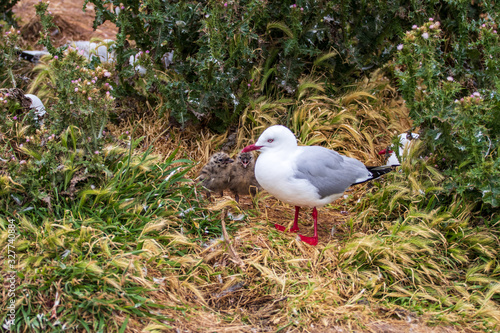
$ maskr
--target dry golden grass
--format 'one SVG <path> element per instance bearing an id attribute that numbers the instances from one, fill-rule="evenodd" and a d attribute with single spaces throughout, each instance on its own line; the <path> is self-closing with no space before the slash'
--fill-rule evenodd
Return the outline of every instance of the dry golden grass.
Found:
<path id="1" fill-rule="evenodd" d="M 169 256 L 170 265 L 174 262 L 178 264 L 176 270 L 165 270 L 160 267 L 148 267 L 148 277 L 159 279 L 148 296 L 154 303 L 165 305 L 166 309 L 158 309 L 157 313 L 172 319 L 172 322 L 156 323 L 153 319 L 148 323 L 131 320 L 127 332 L 156 331 L 223 332 L 396 332 L 480 332 L 468 326 L 458 327 L 452 325 L 453 320 L 460 321 L 459 317 L 452 317 L 450 323 L 433 327 L 431 319 L 438 313 L 420 315 L 389 303 L 381 304 L 380 300 L 372 297 L 366 290 L 344 283 L 347 277 L 339 266 L 339 254 L 343 236 L 349 232 L 345 222 L 349 217 L 333 209 L 323 209 L 320 216 L 320 244 L 316 247 L 309 246 L 297 240 L 296 234 L 278 233 L 271 223 L 291 220 L 293 210 L 270 198 L 259 211 L 258 216 L 249 218 L 247 222 L 230 235 L 230 241 L 243 263 L 241 267 L 232 258 L 223 239 L 208 240 L 203 245 L 191 243 L 186 239 L 182 241 L 190 250 L 190 255 Z M 235 206 L 228 197 L 217 198 L 213 206 L 217 209 Z M 301 214 L 302 220 L 307 220 L 308 227 L 301 223 L 302 231 L 312 231 L 312 219 Z M 252 211 L 250 199 L 245 197 L 241 206 L 243 212 Z M 331 230 L 334 226 L 336 230 L 332 237 Z M 173 240 L 180 235 L 172 235 Z"/>
<path id="2" fill-rule="evenodd" d="M 411 129 L 411 122 L 407 115 L 407 111 L 403 102 L 382 72 L 377 71 L 370 78 L 360 83 L 349 93 L 335 99 L 327 98 L 322 91 L 322 85 L 318 83 L 311 84 L 310 78 L 301 82 L 308 90 L 298 89 L 301 98 L 295 101 L 287 100 L 269 101 L 261 98 L 251 102 L 243 114 L 240 121 L 240 131 L 238 137 L 238 147 L 242 147 L 250 142 L 254 142 L 260 133 L 268 127 L 277 123 L 288 125 L 298 136 L 299 142 L 306 145 L 322 145 L 338 151 L 343 154 L 359 159 L 368 165 L 380 164 L 381 160 L 377 152 L 390 144 L 393 136 Z"/>

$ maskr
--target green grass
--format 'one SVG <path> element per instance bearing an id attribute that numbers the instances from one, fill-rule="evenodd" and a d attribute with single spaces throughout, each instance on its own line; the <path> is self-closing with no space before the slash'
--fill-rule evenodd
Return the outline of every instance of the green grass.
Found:
<path id="1" fill-rule="evenodd" d="M 4 212 L 15 218 L 18 233 L 18 305 L 14 331 L 59 331 L 63 327 L 87 332 L 158 331 L 184 327 L 193 330 L 238 327 L 245 332 L 263 321 L 263 327 L 281 331 L 304 330 L 312 325 L 334 324 L 366 331 L 379 314 L 380 305 L 390 311 L 411 311 L 412 316 L 421 315 L 429 325 L 447 325 L 455 323 L 482 330 L 498 328 L 498 273 L 498 232 L 493 223 L 478 225 L 468 204 L 457 197 L 454 202 L 444 202 L 440 195 L 442 175 L 420 158 L 417 147 L 398 170 L 387 175 L 368 190 L 356 206 L 357 191 L 324 211 L 353 206 L 345 224 L 336 225 L 337 235 L 313 248 L 296 240 L 295 236 L 277 232 L 272 225 L 279 218 L 290 221 L 292 212 L 271 201 L 268 197 L 255 198 L 259 208 L 249 210 L 248 217 L 242 221 L 228 221 L 230 240 L 244 263 L 243 268 L 232 262 L 224 242 L 219 240 L 221 211 L 231 210 L 235 216 L 242 212 L 232 201 L 220 198 L 213 204 L 205 202 L 187 175 L 193 164 L 187 159 L 176 159 L 177 151 L 165 159 L 143 152 L 115 150 L 121 157 L 108 167 L 114 177 L 105 177 L 100 186 L 93 189 L 84 186 L 73 201 L 62 197 L 52 200 L 53 211 L 41 206 L 21 213 L 8 210 L 12 205 L 3 205 Z M 7 220 L 0 217 L 0 238 L 5 246 Z M 282 208 L 284 213 L 274 217 L 266 217 L 265 211 Z"/>
<path id="2" fill-rule="evenodd" d="M 15 331 L 29 330 L 43 332 L 49 329 L 72 328 L 83 329 L 90 332 L 117 330 L 123 325 L 124 316 L 157 320 L 171 320 L 151 313 L 164 305 L 153 303 L 146 295 L 155 288 L 154 283 L 147 273 L 148 268 L 160 265 L 169 254 L 188 254 L 192 242 L 199 242 L 209 235 L 219 234 L 219 224 L 214 221 L 216 214 L 209 215 L 200 197 L 196 197 L 195 186 L 183 184 L 189 180 L 184 176 L 192 166 L 192 162 L 185 159 L 175 159 L 176 151 L 163 161 L 149 152 L 134 153 L 132 149 L 108 169 L 114 176 L 105 179 L 100 187 L 82 189 L 74 200 L 58 197 L 52 200 L 53 210 L 38 206 L 24 213 L 9 211 L 10 205 L 2 205 L 3 214 L 14 218 L 19 237 L 15 245 L 18 250 L 18 304 Z M 7 238 L 7 219 L 0 217 L 1 238 L 3 247 Z"/>

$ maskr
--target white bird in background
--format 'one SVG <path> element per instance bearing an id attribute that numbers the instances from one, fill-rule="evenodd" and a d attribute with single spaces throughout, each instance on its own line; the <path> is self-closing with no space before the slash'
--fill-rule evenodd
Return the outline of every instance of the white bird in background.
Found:
<path id="1" fill-rule="evenodd" d="M 10 88 L 4 90 L 8 95 L 10 99 L 14 99 L 18 101 L 23 109 L 32 109 L 33 111 L 34 120 L 39 124 L 43 123 L 43 118 L 46 113 L 46 110 L 41 100 L 36 95 L 30 94 L 24 94 L 24 90 L 17 88 Z"/>
<path id="2" fill-rule="evenodd" d="M 268 192 L 284 202 L 295 206 L 295 216 L 294 223 L 290 231 L 295 232 L 299 230 L 298 223 L 299 210 L 301 206 L 313 207 L 312 215 L 314 222 L 314 237 L 299 235 L 302 241 L 315 246 L 318 242 L 317 221 L 317 208 L 325 205 L 339 198 L 349 186 L 365 182 L 379 177 L 393 169 L 389 166 L 375 167 L 367 167 L 361 162 L 356 159 L 344 156 L 332 150 L 318 146 L 298 146 L 294 134 L 286 127 L 279 125 L 269 127 L 263 132 L 256 143 L 245 147 L 242 152 L 257 150 L 261 152 L 256 162 L 255 169 L 255 175 L 258 182 Z M 284 231 L 285 227 L 275 224 L 278 230 Z"/>
<path id="3" fill-rule="evenodd" d="M 31 94 L 25 94 L 24 96 L 30 99 L 31 103 L 30 108 L 34 109 L 35 119 L 37 121 L 41 118 L 46 114 L 46 111 L 44 105 L 40 99 L 35 95 Z"/>
<path id="4" fill-rule="evenodd" d="M 398 136 L 399 140 L 399 147 L 398 151 L 400 157 L 403 157 L 404 152 L 406 149 L 408 154 L 410 151 L 414 141 L 419 139 L 419 134 L 409 131 L 404 133 L 403 133 Z M 393 150 L 389 148 L 379 151 L 379 154 L 384 154 L 389 157 L 387 159 L 386 165 L 391 166 L 399 166 L 400 162 L 396 154 Z"/>

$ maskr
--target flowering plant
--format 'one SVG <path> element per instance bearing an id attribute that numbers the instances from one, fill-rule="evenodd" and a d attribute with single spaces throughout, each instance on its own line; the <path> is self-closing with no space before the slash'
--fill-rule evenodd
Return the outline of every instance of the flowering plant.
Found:
<path id="1" fill-rule="evenodd" d="M 17 82 L 13 73 L 13 69 L 17 67 L 17 57 L 15 53 L 15 50 L 18 45 L 20 37 L 20 32 L 12 27 L 5 31 L 0 33 L 0 86 L 15 87 L 17 86 Z"/>
<path id="2" fill-rule="evenodd" d="M 202 2 L 198 1 L 114 0 L 108 1 L 85 0 L 92 3 L 96 11 L 95 28 L 108 19 L 119 27 L 116 46 L 118 74 L 121 83 L 117 96 L 133 96 L 151 100 L 150 104 L 157 104 L 161 114 L 172 116 L 182 124 L 189 121 L 199 122 L 219 131 L 225 131 L 229 124 L 236 122 L 250 100 L 262 96 L 273 98 L 292 98 L 297 94 L 300 78 L 312 74 L 324 77 L 330 89 L 335 91 L 334 84 L 344 84 L 358 79 L 361 72 L 365 73 L 390 59 L 394 49 L 392 45 L 411 10 L 409 5 L 402 7 L 399 2 L 333 1 L 311 0 L 289 1 L 275 1 L 243 0 Z M 154 70 L 146 71 L 145 76 L 137 78 L 136 66 L 130 66 L 130 56 L 141 51 L 149 50 Z M 419 4 L 419 13 L 435 6 L 429 5 L 422 9 Z"/>
<path id="3" fill-rule="evenodd" d="M 89 152 L 99 148 L 100 140 L 103 136 L 103 132 L 110 113 L 114 106 L 113 87 L 111 83 L 111 72 L 102 65 L 94 68 L 84 55 L 82 50 L 68 48 L 59 56 L 50 56 L 46 59 L 44 64 L 37 66 L 36 70 L 47 74 L 50 78 L 50 85 L 44 87 L 41 83 L 44 79 L 43 75 L 39 75 L 33 85 L 33 91 L 43 93 L 43 89 L 54 89 L 57 97 L 53 106 L 48 109 L 52 129 L 57 135 L 71 125 L 78 127 L 82 133 L 82 137 Z"/>
<path id="4" fill-rule="evenodd" d="M 497 25 L 490 15 L 480 15 L 479 19 L 462 22 L 459 27 L 464 34 L 455 38 L 449 22 L 446 30 L 442 30 L 444 25 L 432 18 L 421 26 L 415 26 L 403 36 L 403 43 L 398 46 L 395 71 L 402 93 L 416 126 L 420 126 L 423 131 L 435 164 L 449 176 L 446 182 L 448 190 L 454 190 L 480 203 L 488 204 L 485 208 L 500 206 L 500 157 L 496 148 L 500 145 L 500 98 L 499 94 L 500 82 L 497 69 L 500 65 L 500 40 L 496 30 Z"/>

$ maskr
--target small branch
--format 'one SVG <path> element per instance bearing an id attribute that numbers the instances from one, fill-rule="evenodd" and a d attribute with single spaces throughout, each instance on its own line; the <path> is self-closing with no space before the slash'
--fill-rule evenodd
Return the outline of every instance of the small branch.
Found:
<path id="1" fill-rule="evenodd" d="M 225 219 L 227 215 L 227 211 L 228 210 L 224 209 L 221 212 L 221 219 L 222 231 L 225 243 L 227 244 L 229 250 L 229 254 L 233 262 L 234 262 L 239 266 L 242 268 L 245 266 L 244 262 L 243 262 L 234 249 L 229 239 L 229 236 L 227 232 L 225 223 Z"/>

